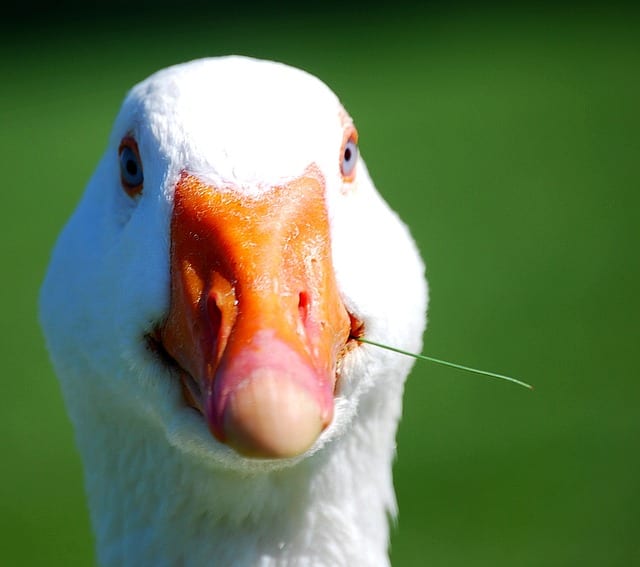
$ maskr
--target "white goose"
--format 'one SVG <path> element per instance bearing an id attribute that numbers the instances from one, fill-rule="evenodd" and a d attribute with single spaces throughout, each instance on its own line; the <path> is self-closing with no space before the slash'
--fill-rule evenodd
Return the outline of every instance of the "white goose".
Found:
<path id="1" fill-rule="evenodd" d="M 362 160 L 358 160 L 356 128 L 334 94 L 316 78 L 285 65 L 239 57 L 203 59 L 162 70 L 131 89 L 116 120 L 107 150 L 79 205 L 57 243 L 40 298 L 41 320 L 82 456 L 99 561 L 103 565 L 387 566 L 388 516 L 396 513 L 391 470 L 404 381 L 412 360 L 353 340 L 359 335 L 412 351 L 420 350 L 427 294 L 423 265 L 407 229 L 378 195 Z"/>

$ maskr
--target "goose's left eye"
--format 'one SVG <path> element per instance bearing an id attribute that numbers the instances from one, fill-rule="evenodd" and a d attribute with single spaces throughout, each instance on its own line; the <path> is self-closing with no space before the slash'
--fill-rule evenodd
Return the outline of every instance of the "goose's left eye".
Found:
<path id="1" fill-rule="evenodd" d="M 119 150 L 120 175 L 122 185 L 126 192 L 132 197 L 139 195 L 142 191 L 144 178 L 142 165 L 136 141 L 130 137 L 125 137 L 121 142 Z"/>
<path id="2" fill-rule="evenodd" d="M 358 147 L 354 138 L 350 138 L 345 142 L 343 153 L 342 155 L 341 170 L 342 175 L 345 180 L 351 180 L 355 173 L 355 168 L 358 157 Z"/>

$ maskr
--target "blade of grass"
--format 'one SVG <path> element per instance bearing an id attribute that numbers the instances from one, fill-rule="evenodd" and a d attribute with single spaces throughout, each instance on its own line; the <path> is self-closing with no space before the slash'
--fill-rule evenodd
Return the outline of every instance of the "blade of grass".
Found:
<path id="1" fill-rule="evenodd" d="M 423 360 L 469 372 L 483 375 L 511 382 L 526 388 L 530 390 L 534 389 L 532 385 L 511 377 L 488 371 L 481 370 L 439 359 L 421 354 L 416 354 L 394 347 L 375 342 L 359 336 L 358 341 L 401 354 Z"/>

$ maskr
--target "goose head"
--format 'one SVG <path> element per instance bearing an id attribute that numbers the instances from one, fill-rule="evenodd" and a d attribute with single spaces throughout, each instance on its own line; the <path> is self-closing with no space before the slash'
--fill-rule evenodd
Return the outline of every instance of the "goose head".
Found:
<path id="1" fill-rule="evenodd" d="M 41 321 L 84 462 L 94 524 L 103 532 L 110 491 L 100 488 L 110 470 L 128 486 L 140 486 L 179 468 L 182 476 L 198 478 L 201 494 L 209 495 L 208 480 L 222 473 L 244 479 L 244 491 L 255 480 L 283 470 L 305 471 L 306 479 L 333 462 L 376 454 L 376 465 L 389 470 L 404 383 L 411 361 L 357 341 L 360 336 L 412 351 L 420 350 L 427 296 L 423 264 L 408 231 L 379 195 L 358 152 L 356 126 L 331 90 L 315 77 L 282 64 L 239 57 L 201 59 L 159 71 L 130 90 L 116 119 L 107 148 L 77 208 L 58 240 L 40 296 Z M 148 456 L 122 464 L 128 446 L 146 449 Z"/>

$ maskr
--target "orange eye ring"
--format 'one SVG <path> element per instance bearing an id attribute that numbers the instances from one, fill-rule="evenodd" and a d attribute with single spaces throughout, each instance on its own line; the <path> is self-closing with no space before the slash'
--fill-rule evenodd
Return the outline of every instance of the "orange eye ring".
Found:
<path id="1" fill-rule="evenodd" d="M 132 198 L 136 197 L 142 193 L 144 177 L 143 172 L 142 162 L 136 140 L 131 136 L 125 136 L 120 143 L 118 151 L 121 184 L 126 193 Z"/>
<path id="2" fill-rule="evenodd" d="M 358 132 L 352 125 L 346 132 L 341 149 L 340 158 L 340 167 L 343 181 L 350 182 L 354 179 L 359 152 L 358 151 Z"/>

